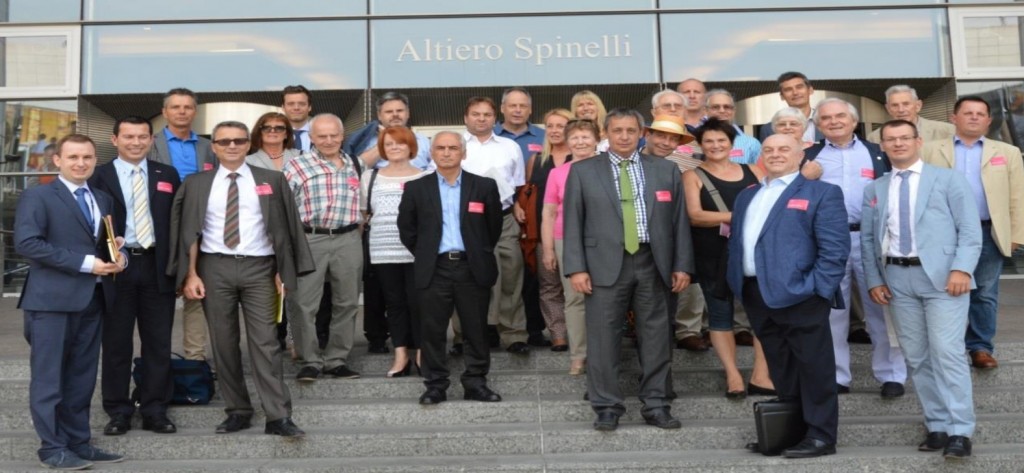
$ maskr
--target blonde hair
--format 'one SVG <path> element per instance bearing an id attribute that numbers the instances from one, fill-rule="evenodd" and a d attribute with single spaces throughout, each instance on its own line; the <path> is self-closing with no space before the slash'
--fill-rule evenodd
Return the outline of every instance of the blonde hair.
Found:
<path id="1" fill-rule="evenodd" d="M 572 112 L 563 108 L 556 108 L 547 112 L 544 116 L 545 127 L 548 118 L 555 115 L 565 118 L 567 121 L 566 125 L 575 118 Z M 552 149 L 552 145 L 548 138 L 547 133 L 545 133 L 541 158 L 541 165 L 545 164 L 550 157 Z"/>
<path id="2" fill-rule="evenodd" d="M 608 111 L 598 95 L 589 90 L 581 90 L 574 95 L 571 100 L 571 109 L 574 115 L 575 115 L 580 101 L 587 100 L 593 101 L 597 109 L 597 116 L 594 121 L 599 128 L 600 134 L 603 135 L 603 124 Z M 577 114 L 576 118 L 580 118 Z M 600 139 L 600 135 L 597 137 Z"/>

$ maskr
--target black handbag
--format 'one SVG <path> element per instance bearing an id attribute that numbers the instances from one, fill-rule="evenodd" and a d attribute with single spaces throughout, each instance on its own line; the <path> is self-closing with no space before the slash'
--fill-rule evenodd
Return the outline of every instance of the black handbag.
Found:
<path id="1" fill-rule="evenodd" d="M 784 450 L 798 444 L 806 434 L 807 428 L 802 415 L 802 408 L 800 403 L 795 401 L 781 401 L 777 399 L 755 402 L 753 407 L 757 436 L 757 451 L 767 456 L 777 456 Z"/>
<path id="2" fill-rule="evenodd" d="M 210 366 L 206 360 L 189 360 L 176 353 L 172 353 L 171 362 L 171 370 L 173 389 L 171 404 L 182 405 L 204 405 L 210 402 L 215 392 L 214 376 Z M 132 395 L 133 400 L 138 401 L 139 397 L 138 390 L 141 385 L 145 368 L 142 358 L 136 357 L 133 361 L 134 366 L 132 374 L 136 387 Z"/>

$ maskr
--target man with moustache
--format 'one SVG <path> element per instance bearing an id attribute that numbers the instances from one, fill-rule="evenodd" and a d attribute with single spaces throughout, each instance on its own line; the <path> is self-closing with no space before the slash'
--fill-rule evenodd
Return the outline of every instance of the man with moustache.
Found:
<path id="1" fill-rule="evenodd" d="M 345 139 L 343 150 L 347 155 L 359 157 L 369 167 L 382 168 L 388 166 L 388 161 L 380 157 L 377 147 L 378 134 L 387 127 L 396 126 L 408 127 L 410 117 L 410 107 L 408 97 L 403 94 L 391 91 L 382 95 L 376 102 L 377 118 L 353 133 Z M 420 169 L 425 170 L 430 167 L 429 139 L 423 135 L 415 133 L 418 149 L 417 155 L 413 157 L 411 164 Z"/>
<path id="2" fill-rule="evenodd" d="M 118 302 L 113 311 L 105 314 L 102 345 L 102 382 L 103 406 L 110 419 L 104 430 L 104 435 L 124 435 L 130 428 L 135 405 L 129 393 L 135 328 L 137 324 L 140 339 L 143 374 L 138 389 L 143 429 L 159 433 L 175 433 L 177 428 L 166 415 L 173 391 L 170 367 L 171 337 L 175 308 L 176 289 L 173 277 L 165 275 L 170 247 L 171 212 L 174 196 L 180 184 L 179 174 L 173 166 L 146 159 L 152 140 L 152 128 L 149 121 L 141 117 L 130 116 L 118 120 L 114 126 L 112 141 L 118 152 L 116 159 L 99 167 L 89 181 L 90 186 L 114 196 L 114 229 L 125 237 L 125 250 L 131 255 L 132 265 L 115 281 Z"/>

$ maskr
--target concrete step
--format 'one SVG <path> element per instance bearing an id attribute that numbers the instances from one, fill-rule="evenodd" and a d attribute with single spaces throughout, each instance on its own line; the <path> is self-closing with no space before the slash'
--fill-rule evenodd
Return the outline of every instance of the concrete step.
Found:
<path id="1" fill-rule="evenodd" d="M 501 403 L 466 402 L 457 397 L 434 408 L 425 408 L 417 404 L 416 398 L 371 400 L 363 399 L 314 400 L 297 402 L 292 416 L 299 425 L 310 428 L 387 426 L 473 425 L 495 423 L 568 422 L 588 422 L 593 420 L 593 410 L 578 394 L 557 395 L 509 396 Z M 684 395 L 673 402 L 673 413 L 682 420 L 723 419 L 751 419 L 753 403 L 766 398 L 754 397 L 738 401 L 727 400 L 720 396 L 698 395 Z M 920 403 L 912 392 L 900 399 L 883 401 L 877 394 L 864 392 L 840 396 L 841 423 L 849 418 L 869 416 L 921 415 Z M 985 388 L 976 390 L 974 397 L 976 414 L 1014 414 L 1024 412 L 1024 393 L 1016 388 Z M 206 406 L 171 406 L 168 415 L 180 429 L 210 429 L 223 419 L 224 402 L 216 401 Z M 32 428 L 29 414 L 20 402 L 0 406 L 0 431 L 28 430 Z M 91 424 L 98 433 L 109 419 L 98 404 L 92 408 Z M 640 402 L 635 398 L 629 398 L 625 420 L 640 421 Z M 254 422 L 265 422 L 261 410 L 258 406 Z M 141 429 L 141 418 L 135 416 L 134 428 Z"/>
<path id="2" fill-rule="evenodd" d="M 236 434 L 216 435 L 209 429 L 185 429 L 172 436 L 140 432 L 118 437 L 94 436 L 95 446 L 117 452 L 130 452 L 133 458 L 141 460 L 220 459 L 226 460 L 331 458 L 336 457 L 441 456 L 462 455 L 470 451 L 477 455 L 574 454 L 593 452 L 629 452 L 695 450 L 708 451 L 740 448 L 756 437 L 751 420 L 705 420 L 685 422 L 682 430 L 666 431 L 647 426 L 637 421 L 625 421 L 615 433 L 594 432 L 589 422 L 426 426 L 387 426 L 348 428 L 306 428 L 308 435 L 303 440 L 289 440 L 263 434 L 259 426 Z M 888 416 L 850 419 L 840 422 L 839 447 L 886 447 L 901 446 L 909 450 L 920 442 L 925 433 L 919 416 Z M 974 441 L 978 444 L 1024 444 L 1024 415 L 1018 414 L 979 415 Z M 0 433 L 0 461 L 34 459 L 39 442 L 31 431 Z"/>
<path id="3" fill-rule="evenodd" d="M 735 449 L 713 451 L 701 450 L 685 450 L 666 452 L 607 453 L 603 452 L 566 454 L 474 455 L 411 458 L 406 456 L 297 459 L 204 460 L 179 460 L 149 461 L 130 458 L 123 463 L 102 465 L 101 470 L 146 473 L 324 473 L 328 472 L 347 473 L 367 472 L 384 473 L 444 473 L 467 472 L 496 473 L 556 472 L 563 473 L 606 472 L 628 473 L 696 471 L 715 473 L 761 472 L 776 473 L 857 473 L 882 471 L 895 473 L 927 471 L 937 473 L 947 472 L 972 473 L 1019 472 L 1024 456 L 1018 445 L 995 444 L 989 445 L 976 445 L 970 460 L 960 462 L 946 461 L 937 453 L 923 453 L 907 447 L 840 447 L 837 454 L 813 459 L 793 460 L 776 457 L 766 457 Z M 34 473 L 40 471 L 37 462 L 0 461 L 0 470 L 12 473 Z"/>

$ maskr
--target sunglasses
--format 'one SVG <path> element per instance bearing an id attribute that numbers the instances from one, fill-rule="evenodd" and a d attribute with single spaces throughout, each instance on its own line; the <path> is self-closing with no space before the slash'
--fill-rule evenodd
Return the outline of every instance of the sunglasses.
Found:
<path id="1" fill-rule="evenodd" d="M 228 139 L 226 138 L 224 139 L 213 140 L 212 143 L 222 147 L 227 147 L 233 144 L 237 146 L 247 145 L 250 141 L 249 138 L 242 138 Z"/>
<path id="2" fill-rule="evenodd" d="M 272 126 L 268 125 L 264 125 L 259 128 L 263 132 L 267 132 L 282 133 L 287 131 L 287 127 L 278 125 Z"/>

